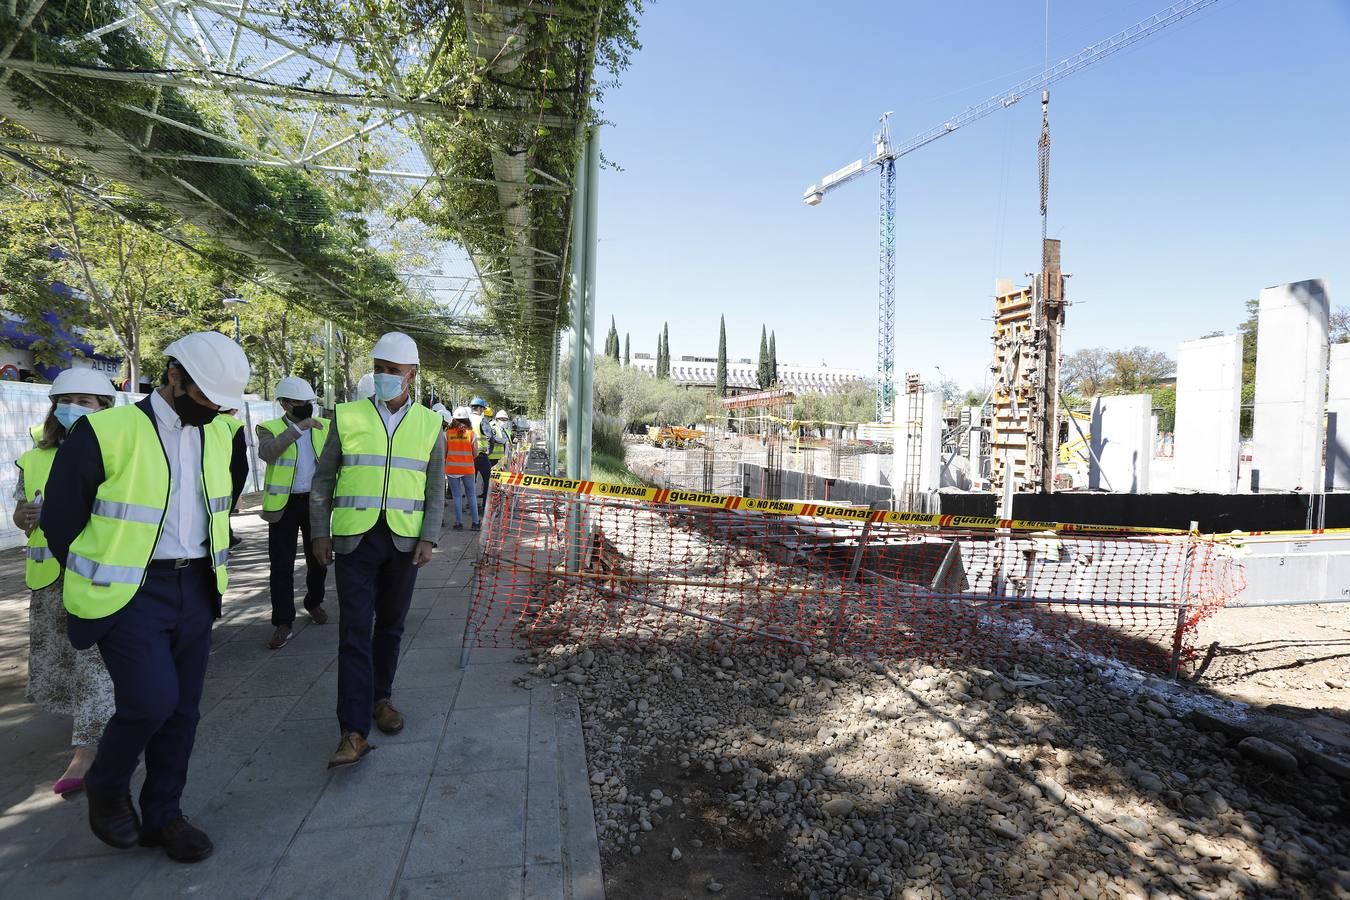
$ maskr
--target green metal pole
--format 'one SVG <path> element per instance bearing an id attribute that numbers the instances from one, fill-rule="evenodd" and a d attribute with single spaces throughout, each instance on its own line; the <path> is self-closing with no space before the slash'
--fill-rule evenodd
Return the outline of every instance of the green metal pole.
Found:
<path id="1" fill-rule="evenodd" d="M 325 320 L 325 344 L 323 378 L 324 406 L 330 413 L 335 407 L 335 356 L 336 330 L 332 320 Z"/>
<path id="2" fill-rule="evenodd" d="M 581 372 L 583 381 L 581 388 L 584 433 L 580 450 L 582 478 L 590 480 L 592 471 L 592 426 L 593 422 L 595 319 L 597 292 L 596 272 L 597 268 L 599 169 L 600 154 L 598 126 L 590 126 L 587 135 L 587 163 L 585 217 L 585 239 L 586 243 L 585 262 L 586 312 L 584 345 L 586 349 L 586 360 Z"/>
<path id="3" fill-rule="evenodd" d="M 573 207 L 570 292 L 572 320 L 569 377 L 569 402 L 567 424 L 567 477 L 575 479 L 584 479 L 589 477 L 590 435 L 592 411 L 589 376 L 593 352 L 594 316 L 590 286 L 587 281 L 587 273 L 593 271 L 589 263 L 591 230 L 587 227 L 587 212 L 590 207 L 589 196 L 593 186 L 591 180 L 591 155 L 593 151 L 593 130 L 589 130 L 577 171 Z"/>
<path id="4" fill-rule="evenodd" d="M 547 436 L 548 474 L 556 476 L 562 471 L 559 462 L 560 414 L 560 368 L 559 335 L 555 334 L 552 339 L 546 415 L 547 415 Z"/>

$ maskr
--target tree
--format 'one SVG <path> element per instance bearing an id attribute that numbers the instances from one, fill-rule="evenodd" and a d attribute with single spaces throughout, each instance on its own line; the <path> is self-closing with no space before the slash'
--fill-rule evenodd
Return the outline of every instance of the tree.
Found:
<path id="1" fill-rule="evenodd" d="M 725 397 L 727 393 L 728 366 L 726 341 L 725 320 L 724 314 L 720 319 L 716 377 L 716 393 L 718 397 Z"/>
<path id="2" fill-rule="evenodd" d="M 1174 372 L 1175 364 L 1165 353 L 1141 346 L 1111 351 L 1101 347 L 1080 349 L 1066 358 L 1061 365 L 1061 385 L 1065 393 L 1086 397 L 1104 394 L 1126 394 L 1147 392 Z"/>
<path id="3" fill-rule="evenodd" d="M 614 316 L 611 316 L 611 327 L 607 335 L 604 352 L 606 356 L 618 361 L 619 359 L 619 338 Z"/>
<path id="4" fill-rule="evenodd" d="M 769 368 L 769 353 L 766 326 L 762 325 L 761 340 L 757 364 L 757 381 L 760 389 L 767 389 L 771 383 L 772 374 Z"/>
<path id="5" fill-rule="evenodd" d="M 629 366 L 631 362 L 629 333 L 625 333 L 623 351 L 623 366 Z"/>
<path id="6" fill-rule="evenodd" d="M 668 323 L 663 323 L 663 329 L 658 338 L 658 353 L 656 374 L 658 378 L 667 379 L 670 373 L 670 361 L 668 337 Z"/>
<path id="7" fill-rule="evenodd" d="M 776 349 L 776 334 L 771 331 L 769 341 L 769 361 L 768 370 L 770 387 L 778 384 L 778 367 Z"/>

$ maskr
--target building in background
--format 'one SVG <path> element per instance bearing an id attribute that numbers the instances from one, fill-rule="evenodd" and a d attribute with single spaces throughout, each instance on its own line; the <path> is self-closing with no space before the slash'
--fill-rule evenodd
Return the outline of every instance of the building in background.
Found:
<path id="1" fill-rule="evenodd" d="M 51 339 L 39 335 L 27 321 L 6 312 L 0 322 L 0 381 L 50 381 L 62 370 L 68 368 L 92 368 L 105 374 L 116 384 L 122 371 L 122 358 L 96 353 L 94 347 L 85 341 L 81 329 L 66 329 L 54 313 L 45 313 L 42 320 L 53 330 Z M 46 340 L 50 340 L 56 361 L 49 366 L 36 360 L 35 346 Z M 58 291 L 66 286 L 58 284 L 53 286 L 53 291 Z"/>
<path id="2" fill-rule="evenodd" d="M 860 370 L 824 366 L 808 366 L 778 364 L 779 385 L 795 392 L 831 392 L 842 388 L 849 383 L 862 380 L 865 376 Z M 673 382 L 683 386 L 712 388 L 716 386 L 717 364 L 716 357 L 682 356 L 670 362 L 670 377 Z M 760 390 L 756 366 L 749 358 L 727 362 L 727 388 L 730 395 Z M 635 353 L 630 364 L 650 374 L 655 374 L 656 363 L 652 353 Z"/>

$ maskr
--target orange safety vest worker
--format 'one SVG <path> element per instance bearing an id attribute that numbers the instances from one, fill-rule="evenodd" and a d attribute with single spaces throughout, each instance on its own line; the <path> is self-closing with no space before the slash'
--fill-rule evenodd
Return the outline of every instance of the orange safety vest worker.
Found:
<path id="1" fill-rule="evenodd" d="M 475 453 L 474 434 L 468 429 L 460 427 L 447 427 L 446 435 L 445 474 L 451 476 L 475 475 L 474 457 Z"/>

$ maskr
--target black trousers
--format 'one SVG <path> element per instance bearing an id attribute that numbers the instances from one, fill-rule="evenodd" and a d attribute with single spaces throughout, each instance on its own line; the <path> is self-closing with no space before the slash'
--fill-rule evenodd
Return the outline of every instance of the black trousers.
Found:
<path id="1" fill-rule="evenodd" d="M 341 730 L 369 735 L 374 702 L 391 697 L 405 622 L 418 571 L 413 564 L 413 552 L 400 551 L 393 542 L 390 532 L 382 517 L 350 553 L 338 554 L 335 561 L 339 611 L 338 691 L 337 714 Z"/>
<path id="2" fill-rule="evenodd" d="M 475 458 L 475 469 L 481 480 L 479 503 L 480 511 L 484 506 L 490 489 L 492 472 L 496 461 L 489 458 L 486 453 L 479 453 Z"/>
<path id="3" fill-rule="evenodd" d="M 303 604 L 305 609 L 311 610 L 323 603 L 327 567 L 312 554 L 308 492 L 290 495 L 281 517 L 277 522 L 269 523 L 268 544 L 273 625 L 291 625 L 296 617 L 294 598 L 294 569 L 297 533 L 301 538 L 306 565 L 306 592 Z"/>
<path id="4" fill-rule="evenodd" d="M 147 772 L 140 796 L 141 815 L 146 828 L 160 828 L 181 817 L 179 802 L 185 785 L 200 714 L 199 707 L 208 662 L 215 603 L 214 576 L 206 559 L 182 569 L 151 569 L 141 587 L 97 643 L 114 686 L 116 709 L 101 738 L 96 757 L 85 779 L 88 794 L 107 800 L 128 794 L 132 778 L 143 753 Z"/>

